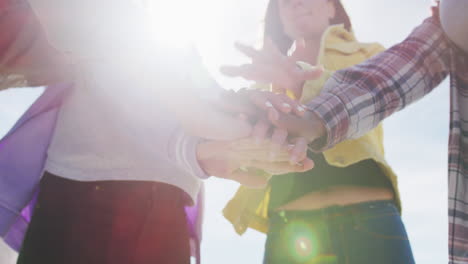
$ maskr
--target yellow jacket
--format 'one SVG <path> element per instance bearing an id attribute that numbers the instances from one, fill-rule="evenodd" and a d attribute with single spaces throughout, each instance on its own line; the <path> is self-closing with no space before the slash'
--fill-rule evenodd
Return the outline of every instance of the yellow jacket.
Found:
<path id="1" fill-rule="evenodd" d="M 320 50 L 318 60 L 318 64 L 323 66 L 325 70 L 324 74 L 318 80 L 308 81 L 304 84 L 301 102 L 308 102 L 319 94 L 324 84 L 334 71 L 348 67 L 362 62 L 385 49 L 380 44 L 374 43 L 362 43 L 358 42 L 353 34 L 349 32 L 341 25 L 336 25 L 328 28 L 322 37 Z M 359 139 L 348 140 L 341 143 L 323 153 L 326 160 L 330 165 L 341 167 L 345 167 L 363 160 L 372 159 L 376 161 L 390 180 L 393 186 L 395 194 L 395 200 L 399 208 L 401 208 L 400 196 L 399 195 L 396 176 L 384 158 L 383 133 L 383 129 L 380 125 Z M 268 187 L 262 190 L 255 189 L 251 189 L 241 186 L 233 198 L 226 206 L 223 211 L 224 216 L 232 223 L 235 229 L 238 234 L 243 234 L 248 227 L 255 229 L 261 232 L 267 232 L 268 228 L 268 206 L 270 194 L 270 188 Z M 303 62 L 297 62 L 304 69 L 310 68 L 311 66 Z"/>

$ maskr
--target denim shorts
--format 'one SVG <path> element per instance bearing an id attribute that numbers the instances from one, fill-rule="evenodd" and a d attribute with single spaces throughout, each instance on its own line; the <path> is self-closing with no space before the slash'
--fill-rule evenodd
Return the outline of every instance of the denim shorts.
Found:
<path id="1" fill-rule="evenodd" d="M 265 247 L 264 264 L 341 264 L 415 264 L 407 234 L 396 206 L 392 201 L 375 201 L 346 206 L 334 206 L 318 210 L 306 211 L 288 211 L 274 212 L 270 214 L 270 224 Z"/>

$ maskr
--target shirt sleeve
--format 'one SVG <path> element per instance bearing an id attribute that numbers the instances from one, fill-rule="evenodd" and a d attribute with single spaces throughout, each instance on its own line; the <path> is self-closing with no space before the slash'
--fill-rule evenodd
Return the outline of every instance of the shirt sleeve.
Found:
<path id="1" fill-rule="evenodd" d="M 170 160 L 176 164 L 185 171 L 190 174 L 196 177 L 203 179 L 207 179 L 209 177 L 199 164 L 197 157 L 197 148 L 198 144 L 203 141 L 200 138 L 188 135 L 182 128 L 178 128 L 174 133 L 169 145 L 168 153 Z"/>
<path id="2" fill-rule="evenodd" d="M 346 139 L 359 137 L 378 125 L 383 119 L 413 103 L 430 92 L 447 76 L 450 65 L 449 58 L 450 48 L 439 23 L 436 18 L 431 17 L 427 19 L 408 36 L 404 41 L 381 53 L 361 64 L 336 72 L 326 84 L 321 94 L 307 104 L 309 110 L 315 113 L 325 122 L 326 136 L 320 140 L 320 144 L 313 144 L 316 151 L 322 151 L 329 148 Z"/>

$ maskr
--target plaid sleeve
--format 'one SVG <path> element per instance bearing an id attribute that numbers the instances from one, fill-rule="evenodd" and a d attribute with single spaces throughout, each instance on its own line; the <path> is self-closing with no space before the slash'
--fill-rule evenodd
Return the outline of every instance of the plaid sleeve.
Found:
<path id="1" fill-rule="evenodd" d="M 326 84 L 322 93 L 308 104 L 308 108 L 320 117 L 324 122 L 327 136 L 322 139 L 320 144 L 316 144 L 312 147 L 319 151 L 327 149 L 346 139 L 359 137 L 378 125 L 384 118 L 414 102 L 430 92 L 434 88 L 447 76 L 449 69 L 449 44 L 446 39 L 437 18 L 432 17 L 427 19 L 418 27 L 402 42 L 385 51 L 361 64 L 336 72 Z"/>

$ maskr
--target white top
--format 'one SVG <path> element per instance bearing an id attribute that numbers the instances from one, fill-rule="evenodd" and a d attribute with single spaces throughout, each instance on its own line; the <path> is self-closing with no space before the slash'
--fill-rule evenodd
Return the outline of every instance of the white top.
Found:
<path id="1" fill-rule="evenodd" d="M 195 200 L 201 183 L 200 179 L 206 176 L 196 161 L 196 147 L 198 139 L 186 135 L 181 129 L 174 116 L 161 105 L 161 89 L 178 89 L 183 84 L 181 74 L 170 69 L 174 65 L 169 62 L 161 63 L 162 56 L 154 54 L 154 49 L 144 37 L 144 27 L 140 27 L 144 13 L 134 1 L 124 0 L 108 0 L 100 1 L 88 0 L 72 1 L 50 0 L 30 0 L 31 5 L 44 25 L 51 42 L 55 47 L 64 52 L 75 62 L 76 83 L 73 91 L 64 103 L 60 111 L 56 128 L 49 150 L 45 170 L 62 177 L 80 181 L 129 180 L 164 182 L 178 187 L 186 192 Z M 57 15 L 51 17 L 49 8 Z M 106 3 L 109 9 L 103 9 Z M 177 87 L 168 87 L 172 83 Z M 152 59 L 159 62 L 153 64 Z"/>

